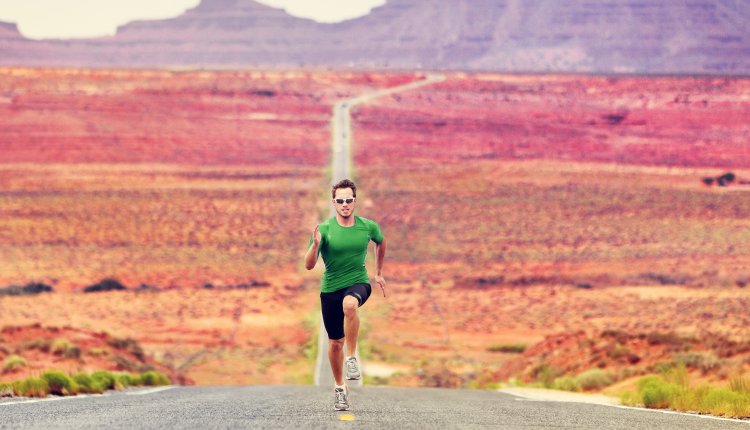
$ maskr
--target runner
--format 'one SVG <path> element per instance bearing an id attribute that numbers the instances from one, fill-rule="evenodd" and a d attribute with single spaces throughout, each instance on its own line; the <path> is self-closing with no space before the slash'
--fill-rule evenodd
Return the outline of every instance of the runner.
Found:
<path id="1" fill-rule="evenodd" d="M 346 380 L 360 380 L 361 374 L 355 354 L 359 327 L 358 307 L 364 305 L 371 293 L 371 287 L 365 264 L 367 249 L 371 239 L 375 244 L 375 251 L 377 258 L 375 282 L 381 288 L 384 298 L 386 284 L 382 271 L 386 247 L 385 240 L 377 223 L 371 220 L 353 215 L 356 204 L 356 186 L 351 180 L 343 179 L 332 187 L 332 201 L 336 211 L 336 215 L 315 227 L 305 257 L 305 265 L 308 270 L 314 268 L 319 254 L 322 255 L 326 268 L 322 280 L 320 299 L 324 324 L 329 340 L 328 356 L 335 381 L 335 401 L 334 406 L 336 410 L 345 410 L 349 409 L 348 390 L 342 374 L 344 361 L 342 350 L 346 343 Z"/>

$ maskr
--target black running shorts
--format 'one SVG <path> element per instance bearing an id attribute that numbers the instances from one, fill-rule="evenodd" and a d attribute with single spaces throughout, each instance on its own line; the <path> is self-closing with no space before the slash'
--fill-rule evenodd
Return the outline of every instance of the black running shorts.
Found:
<path id="1" fill-rule="evenodd" d="M 358 283 L 342 289 L 326 293 L 321 292 L 320 295 L 323 320 L 329 339 L 336 340 L 340 339 L 344 337 L 344 320 L 343 301 L 346 295 L 351 295 L 358 299 L 360 308 L 366 302 L 371 293 L 371 288 L 370 284 L 364 283 Z"/>

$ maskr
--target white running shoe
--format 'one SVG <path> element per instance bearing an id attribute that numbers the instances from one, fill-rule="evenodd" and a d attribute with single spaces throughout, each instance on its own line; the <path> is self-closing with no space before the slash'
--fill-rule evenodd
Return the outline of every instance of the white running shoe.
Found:
<path id="1" fill-rule="evenodd" d="M 346 361 L 346 379 L 351 380 L 358 380 L 361 378 L 361 374 L 358 363 L 356 357 L 349 357 Z"/>
<path id="2" fill-rule="evenodd" d="M 348 392 L 346 386 L 343 388 L 336 387 L 334 390 L 335 398 L 334 408 L 340 411 L 344 411 L 349 409 L 349 404 L 347 396 Z"/>

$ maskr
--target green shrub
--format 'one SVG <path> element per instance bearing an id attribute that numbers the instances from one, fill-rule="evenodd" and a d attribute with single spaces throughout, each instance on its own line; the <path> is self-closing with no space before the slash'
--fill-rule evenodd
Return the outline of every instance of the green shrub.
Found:
<path id="1" fill-rule="evenodd" d="M 133 374 L 123 372 L 116 374 L 116 377 L 121 386 L 126 388 L 130 386 L 136 386 L 143 385 L 143 383 L 140 376 L 136 375 L 131 375 Z"/>
<path id="2" fill-rule="evenodd" d="M 648 408 L 669 408 L 672 399 L 678 395 L 680 389 L 677 385 L 671 384 L 658 377 L 644 377 L 639 383 L 639 393 L 643 403 Z M 641 383 L 646 379 L 645 383 Z"/>
<path id="3" fill-rule="evenodd" d="M 750 416 L 750 396 L 727 389 L 723 388 L 713 388 L 703 397 L 700 403 L 701 408 L 700 412 L 709 412 L 713 414 L 736 417 L 745 417 Z"/>
<path id="4" fill-rule="evenodd" d="M 18 355 L 9 355 L 3 362 L 3 372 L 12 372 L 18 370 L 27 366 L 28 362 L 22 357 Z"/>
<path id="5" fill-rule="evenodd" d="M 10 397 L 14 395 L 13 384 L 9 383 L 0 382 L 0 398 L 5 397 Z"/>
<path id="6" fill-rule="evenodd" d="M 494 344 L 489 346 L 486 350 L 490 352 L 515 353 L 520 353 L 524 352 L 526 348 L 526 344 L 519 343 L 515 344 Z"/>
<path id="7" fill-rule="evenodd" d="M 669 408 L 684 411 L 694 411 L 739 418 L 745 418 L 750 417 L 750 393 L 745 392 L 747 381 L 738 376 L 731 379 L 729 384 L 734 389 L 716 388 L 703 384 L 695 388 L 690 388 L 688 376 L 683 363 L 674 367 L 660 376 L 652 375 L 645 376 L 638 381 L 638 394 L 624 393 L 621 398 L 625 404 L 641 404 L 651 408 Z"/>
<path id="8" fill-rule="evenodd" d="M 78 394 L 78 385 L 69 376 L 62 372 L 57 370 L 51 370 L 44 373 L 42 377 L 48 384 L 50 393 L 57 395 L 73 395 Z"/>
<path id="9" fill-rule="evenodd" d="M 553 384 L 553 388 L 561 390 L 579 392 L 577 391 L 581 391 L 581 386 L 578 380 L 570 376 L 566 376 L 555 379 Z"/>
<path id="10" fill-rule="evenodd" d="M 750 394 L 750 377 L 738 374 L 731 377 L 729 382 L 731 390 L 739 393 Z"/>
<path id="11" fill-rule="evenodd" d="M 101 393 L 105 390 L 100 381 L 94 379 L 87 373 L 82 372 L 73 376 L 73 380 L 78 384 L 80 392 L 89 394 L 94 393 Z"/>
<path id="12" fill-rule="evenodd" d="M 590 369 L 579 374 L 576 378 L 576 380 L 582 390 L 588 390 L 599 389 L 611 385 L 613 382 L 613 377 L 610 373 L 600 369 Z"/>
<path id="13" fill-rule="evenodd" d="M 106 371 L 97 371 L 90 376 L 105 390 L 115 389 L 118 388 L 118 382 L 114 374 L 110 372 Z"/>
<path id="14" fill-rule="evenodd" d="M 167 376 L 159 372 L 155 371 L 148 371 L 141 374 L 140 377 L 143 385 L 150 386 L 169 385 L 171 382 Z"/>
<path id="15" fill-rule="evenodd" d="M 13 383 L 13 388 L 16 395 L 24 397 L 47 397 L 50 393 L 50 388 L 46 380 L 39 378 L 28 378 Z"/>
<path id="16" fill-rule="evenodd" d="M 666 382 L 682 387 L 687 388 L 689 385 L 689 375 L 687 371 L 686 367 L 684 363 L 678 363 L 675 365 L 670 367 L 666 367 L 662 372 L 662 376 Z"/>

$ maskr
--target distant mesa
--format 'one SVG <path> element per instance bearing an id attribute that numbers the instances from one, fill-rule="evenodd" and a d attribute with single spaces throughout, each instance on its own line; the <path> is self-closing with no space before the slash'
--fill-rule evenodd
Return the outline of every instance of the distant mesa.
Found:
<path id="1" fill-rule="evenodd" d="M 750 74 L 750 32 L 750 2 L 731 0 L 706 0 L 686 2 L 666 2 L 659 0 L 614 0 L 605 2 L 536 0 L 455 0 L 448 2 L 433 0 L 390 0 L 363 17 L 332 24 L 323 24 L 307 19 L 293 17 L 281 10 L 247 0 L 205 0 L 176 18 L 133 22 L 119 27 L 116 36 L 86 39 L 33 41 L 22 37 L 13 23 L 0 23 L 0 65 L 106 67 L 323 67 L 369 69 L 417 69 L 528 72 L 632 73 L 645 74 Z"/>

